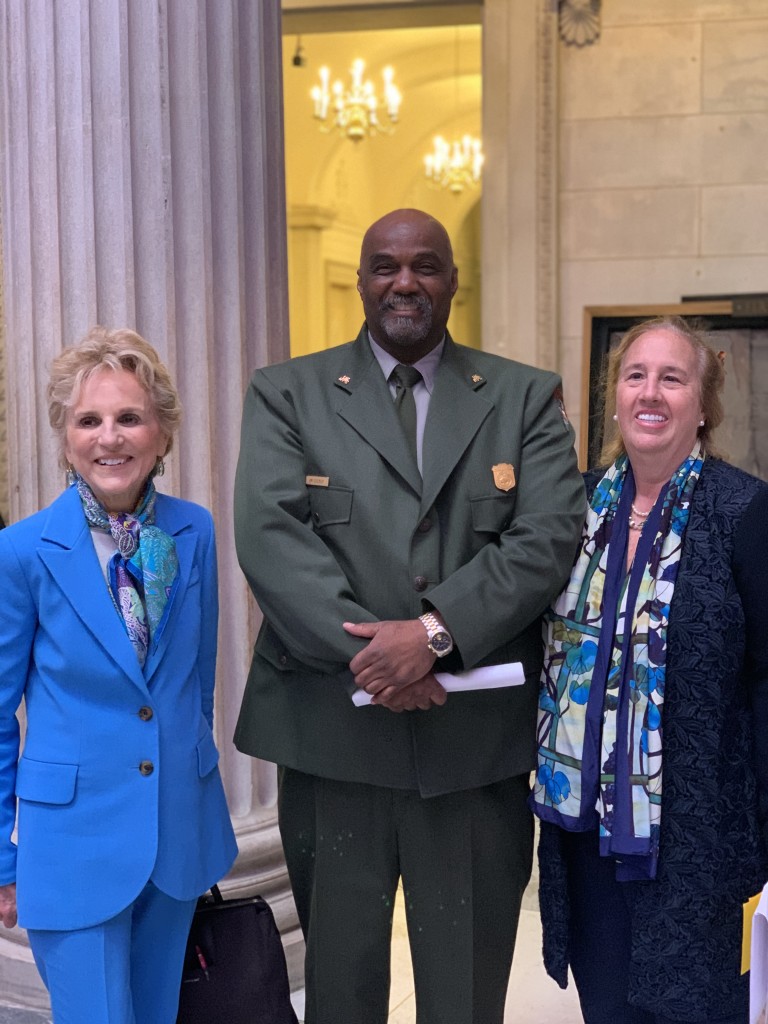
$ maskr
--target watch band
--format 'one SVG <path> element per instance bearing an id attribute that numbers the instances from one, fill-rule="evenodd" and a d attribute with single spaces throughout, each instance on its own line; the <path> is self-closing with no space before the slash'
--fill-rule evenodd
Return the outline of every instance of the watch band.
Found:
<path id="1" fill-rule="evenodd" d="M 430 651 L 438 658 L 446 656 L 453 650 L 454 644 L 451 635 L 432 612 L 427 612 L 418 617 L 427 630 L 427 645 Z"/>

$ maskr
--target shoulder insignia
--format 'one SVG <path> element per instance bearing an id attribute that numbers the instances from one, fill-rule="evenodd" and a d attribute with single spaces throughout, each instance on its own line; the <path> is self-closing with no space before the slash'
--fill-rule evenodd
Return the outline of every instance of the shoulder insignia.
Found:
<path id="1" fill-rule="evenodd" d="M 553 392 L 553 398 L 559 408 L 565 425 L 570 427 L 570 422 L 565 408 L 563 390 L 561 386 L 557 386 Z"/>

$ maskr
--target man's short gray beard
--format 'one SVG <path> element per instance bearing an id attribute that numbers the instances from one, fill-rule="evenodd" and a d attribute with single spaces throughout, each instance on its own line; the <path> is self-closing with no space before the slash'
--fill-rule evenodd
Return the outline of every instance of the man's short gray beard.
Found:
<path id="1" fill-rule="evenodd" d="M 432 309 L 429 301 L 422 297 L 414 301 L 409 299 L 408 304 L 411 308 L 414 304 L 422 313 L 422 321 L 416 322 L 410 317 L 395 317 L 381 320 L 382 329 L 386 335 L 388 342 L 402 345 L 419 344 L 425 340 L 432 328 Z M 397 308 L 397 304 L 388 301 L 381 304 L 380 309 L 381 314 L 390 313 Z"/>

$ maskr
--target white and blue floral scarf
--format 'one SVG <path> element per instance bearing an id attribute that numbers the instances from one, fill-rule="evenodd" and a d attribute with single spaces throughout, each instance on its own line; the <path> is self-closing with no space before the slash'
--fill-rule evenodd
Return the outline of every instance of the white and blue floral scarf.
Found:
<path id="1" fill-rule="evenodd" d="M 693 492 L 704 460 L 698 443 L 660 494 L 643 527 L 630 571 L 626 569 L 629 512 L 635 493 L 634 479 L 626 455 L 619 458 L 596 485 L 587 513 L 581 544 L 569 583 L 544 618 L 545 655 L 540 692 L 537 733 L 538 766 L 531 803 L 537 816 L 569 830 L 583 831 L 599 827 L 601 855 L 616 857 L 618 878 L 655 878 L 662 804 L 663 707 L 669 611 Z"/>

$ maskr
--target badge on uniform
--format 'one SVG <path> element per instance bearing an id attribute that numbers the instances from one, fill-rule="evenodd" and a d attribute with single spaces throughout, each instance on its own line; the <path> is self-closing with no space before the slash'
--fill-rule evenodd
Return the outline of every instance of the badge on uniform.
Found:
<path id="1" fill-rule="evenodd" d="M 329 476 L 311 475 L 306 475 L 305 481 L 307 486 L 320 487 L 329 487 Z"/>
<path id="2" fill-rule="evenodd" d="M 506 492 L 512 489 L 516 483 L 514 467 L 509 463 L 500 463 L 492 466 L 492 471 L 496 487 L 501 490 Z"/>

